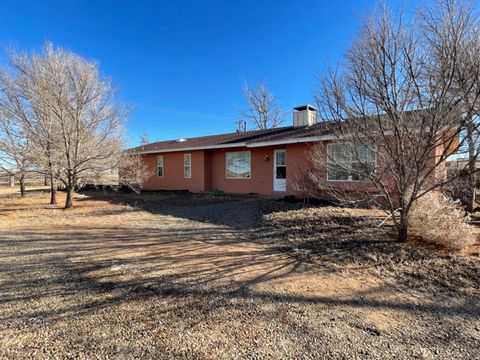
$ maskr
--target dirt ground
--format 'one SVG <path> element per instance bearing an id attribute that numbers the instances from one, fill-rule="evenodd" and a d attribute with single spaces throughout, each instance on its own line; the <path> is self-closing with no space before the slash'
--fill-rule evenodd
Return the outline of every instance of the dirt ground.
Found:
<path id="1" fill-rule="evenodd" d="M 331 208 L 299 209 L 298 205 L 254 197 L 217 196 L 163 193 L 142 195 L 88 192 L 74 201 L 75 208 L 67 211 L 46 204 L 49 196 L 42 187 L 31 191 L 23 200 L 9 188 L 0 190 L 0 358 L 103 358 L 114 359 L 137 358 L 176 358 L 213 359 L 221 358 L 384 359 L 480 359 L 480 250 L 477 245 L 466 254 L 450 255 L 434 249 L 420 249 L 395 243 L 388 227 L 377 228 L 381 214 L 375 211 Z"/>

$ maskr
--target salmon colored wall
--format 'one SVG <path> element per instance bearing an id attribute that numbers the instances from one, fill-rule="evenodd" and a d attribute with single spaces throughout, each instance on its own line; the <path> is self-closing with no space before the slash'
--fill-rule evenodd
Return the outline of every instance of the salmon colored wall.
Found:
<path id="1" fill-rule="evenodd" d="M 202 191 L 208 191 L 212 189 L 211 182 L 211 173 L 212 169 L 211 164 L 211 157 L 210 150 L 209 152 L 208 150 L 204 152 L 204 190 Z"/>
<path id="2" fill-rule="evenodd" d="M 156 154 L 143 155 L 145 160 L 155 173 L 144 185 L 145 190 L 189 190 L 193 192 L 208 191 L 215 188 L 230 193 L 254 193 L 284 196 L 286 192 L 277 192 L 273 191 L 274 149 L 287 149 L 287 194 L 289 179 L 293 173 L 291 169 L 297 168 L 298 164 L 305 164 L 304 153 L 305 145 L 299 144 L 294 147 L 288 146 L 252 148 L 248 149 L 244 147 L 201 151 L 181 152 L 163 153 L 164 159 L 164 177 L 156 176 Z M 226 152 L 251 151 L 251 179 L 226 179 Z M 192 179 L 183 178 L 183 157 L 184 153 L 192 153 Z"/>
<path id="3" fill-rule="evenodd" d="M 311 163 L 308 158 L 307 153 L 310 149 L 311 145 L 303 143 L 299 144 L 290 144 L 286 146 L 287 152 L 287 193 L 296 195 L 298 193 L 294 190 L 294 186 L 293 182 L 296 182 L 300 178 L 302 174 L 306 174 L 304 172 L 312 167 Z"/>
<path id="4" fill-rule="evenodd" d="M 313 144 L 300 143 L 302 144 L 290 144 L 273 147 L 247 148 L 243 147 L 235 148 L 181 152 L 163 153 L 164 161 L 164 176 L 159 178 L 156 174 L 156 154 L 143 155 L 145 160 L 155 173 L 144 185 L 145 190 L 188 190 L 192 192 L 198 192 L 209 191 L 215 188 L 230 193 L 253 193 L 282 196 L 287 194 L 302 195 L 294 188 L 294 182 L 312 166 L 306 154 Z M 226 153 L 235 151 L 251 151 L 251 179 L 226 179 Z M 275 149 L 287 149 L 287 192 L 277 192 L 273 191 L 274 153 Z M 357 182 L 340 181 L 336 182 L 329 182 L 329 186 L 333 185 L 339 189 L 357 191 L 372 190 L 372 185 L 367 182 Z M 183 157 L 185 153 L 190 153 L 192 157 L 192 178 L 188 179 L 184 178 L 183 169 Z M 320 172 L 321 175 L 326 176 L 324 172 Z M 442 169 L 438 172 L 442 175 Z"/>
<path id="5" fill-rule="evenodd" d="M 211 189 L 215 188 L 226 192 L 237 193 L 247 193 L 274 194 L 273 187 L 273 165 L 274 161 L 273 156 L 274 147 L 264 147 L 260 148 L 234 148 L 214 150 L 210 151 L 211 170 Z M 251 179 L 226 179 L 226 152 L 251 151 Z M 286 147 L 279 147 L 276 149 L 281 149 Z M 265 156 L 268 156 L 268 160 L 265 160 Z M 285 193 L 278 193 L 282 195 Z"/>
<path id="6" fill-rule="evenodd" d="M 164 177 L 157 176 L 157 154 L 150 154 L 144 155 L 144 160 L 154 171 L 154 175 L 144 184 L 144 189 L 149 190 L 189 190 L 193 192 L 200 192 L 205 191 L 206 174 L 205 173 L 205 155 L 204 151 L 191 151 L 187 152 L 181 152 L 163 153 Z M 191 154 L 192 169 L 191 172 L 191 178 L 184 178 L 184 154 Z"/>
<path id="7" fill-rule="evenodd" d="M 211 175 L 211 185 L 210 189 L 215 188 L 226 192 L 237 193 L 254 193 L 283 196 L 286 195 L 300 195 L 295 191 L 293 182 L 300 176 L 304 174 L 306 170 L 312 168 L 311 162 L 308 158 L 307 153 L 313 144 L 301 143 L 296 144 L 289 144 L 272 147 L 250 148 L 235 148 L 214 150 L 210 152 L 211 166 L 212 170 Z M 225 153 L 233 151 L 244 151 L 246 150 L 251 151 L 251 167 L 252 173 L 251 179 L 226 179 L 225 172 Z M 274 154 L 274 150 L 285 149 L 287 152 L 287 192 L 276 192 L 273 190 Z M 369 188 L 368 182 L 334 182 L 335 187 L 346 188 L 354 184 L 355 188 Z M 264 156 L 268 156 L 269 160 L 265 161 Z"/>
<path id="8" fill-rule="evenodd" d="M 299 195 L 299 191 L 295 190 L 294 182 L 301 180 L 300 178 L 305 175 L 306 171 L 312 169 L 313 165 L 309 159 L 308 152 L 312 150 L 313 143 L 302 143 L 300 144 L 292 144 L 287 146 L 287 193 L 295 195 Z M 318 176 L 323 177 L 328 184 L 329 187 L 347 190 L 351 188 L 357 190 L 371 190 L 372 188 L 370 183 L 365 181 L 357 181 L 353 182 L 349 181 L 326 181 L 326 168 L 323 169 L 316 169 Z M 322 143 L 325 145 L 324 148 L 318 147 L 318 151 L 323 151 L 325 163 L 327 159 L 326 154 L 326 146 L 330 141 Z"/>

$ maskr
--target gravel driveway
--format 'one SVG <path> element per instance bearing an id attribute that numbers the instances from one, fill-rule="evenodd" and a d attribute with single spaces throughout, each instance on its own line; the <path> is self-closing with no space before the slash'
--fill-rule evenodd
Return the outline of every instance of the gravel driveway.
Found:
<path id="1" fill-rule="evenodd" d="M 258 226 L 264 208 L 274 211 L 278 203 L 260 199 L 226 199 L 221 201 L 202 198 L 158 196 L 128 206 L 126 199 L 94 198 L 78 201 L 74 210 L 66 212 L 44 206 L 45 194 L 33 194 L 25 202 L 9 197 L 0 198 L 0 345 L 0 358 L 153 358 L 157 359 L 204 358 L 406 359 L 417 358 L 431 359 L 480 358 L 480 317 L 478 292 L 474 290 L 461 296 L 426 294 L 407 287 L 395 288 L 389 278 L 348 265 L 342 271 L 320 266 L 308 258 L 281 251 L 263 238 L 266 231 Z"/>

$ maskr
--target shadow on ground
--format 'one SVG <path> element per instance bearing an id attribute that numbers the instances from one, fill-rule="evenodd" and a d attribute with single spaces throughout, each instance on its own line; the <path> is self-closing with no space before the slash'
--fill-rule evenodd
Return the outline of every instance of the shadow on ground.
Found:
<path id="1" fill-rule="evenodd" d="M 114 229 L 98 227 L 86 230 L 76 227 L 56 229 L 55 234 L 36 231 L 21 231 L 0 242 L 2 257 L 0 267 L 3 278 L 12 280 L 3 282 L 0 291 L 0 305 L 22 304 L 58 296 L 75 298 L 75 303 L 61 304 L 51 309 L 26 309 L 1 316 L 0 321 L 36 318 L 48 320 L 96 312 L 100 309 L 127 302 L 157 298 L 169 298 L 188 307 L 191 301 L 206 300 L 211 307 L 222 306 L 231 299 L 287 303 L 325 305 L 375 309 L 392 309 L 443 316 L 454 316 L 478 318 L 480 314 L 479 305 L 475 298 L 464 297 L 455 305 L 439 302 L 422 302 L 387 299 L 377 295 L 387 290 L 383 287 L 374 288 L 367 293 L 352 293 L 346 298 L 320 295 L 304 296 L 286 292 L 277 293 L 271 288 L 262 289 L 262 284 L 313 270 L 303 268 L 304 259 L 293 256 L 285 256 L 275 247 L 252 245 L 249 232 L 212 227 L 201 228 L 191 227 L 169 229 L 149 228 L 135 229 L 118 227 Z M 337 249 L 322 255 L 329 262 L 341 261 L 342 257 Z M 321 267 L 313 271 L 332 271 Z"/>
<path id="2" fill-rule="evenodd" d="M 191 358 L 233 357 L 248 358 L 255 352 L 271 358 L 351 358 L 359 355 L 364 358 L 409 358 L 422 356 L 426 346 L 443 358 L 475 358 L 477 335 L 475 328 L 480 320 L 478 293 L 478 266 L 468 260 L 424 253 L 402 247 L 366 223 L 372 219 L 353 220 L 329 215 L 328 222 L 314 221 L 294 224 L 293 212 L 280 213 L 299 205 L 255 197 L 214 197 L 184 194 L 148 194 L 139 196 L 90 192 L 74 211 L 53 211 L 44 208 L 40 215 L 53 220 L 44 226 L 41 219 L 33 225 L 0 230 L 0 357 L 13 358 L 31 357 L 62 358 L 69 354 L 82 354 L 86 357 Z M 275 223 L 266 221 L 263 214 L 282 214 Z M 35 207 L 24 219 L 39 215 Z M 107 200 L 116 207 L 95 200 Z"/>
<path id="3" fill-rule="evenodd" d="M 88 191 L 83 193 L 88 197 L 82 201 L 95 200 L 104 200 L 116 205 L 125 205 L 157 215 L 167 215 L 212 224 L 243 230 L 256 228 L 263 214 L 290 209 L 297 209 L 301 207 L 300 203 L 285 202 L 281 199 L 276 199 L 255 195 L 229 195 L 195 194 L 184 192 L 151 192 L 139 195 L 132 193 L 105 191 Z"/>

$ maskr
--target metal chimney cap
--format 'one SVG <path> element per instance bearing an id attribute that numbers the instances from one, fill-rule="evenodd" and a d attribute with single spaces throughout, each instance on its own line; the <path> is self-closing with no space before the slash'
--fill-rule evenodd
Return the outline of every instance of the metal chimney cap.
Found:
<path id="1" fill-rule="evenodd" d="M 300 111 L 310 110 L 311 111 L 316 111 L 318 110 L 314 107 L 308 104 L 306 105 L 298 106 L 293 108 L 293 110 Z"/>

